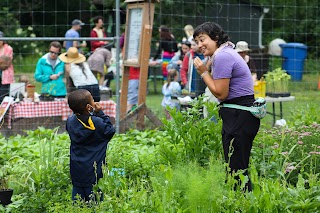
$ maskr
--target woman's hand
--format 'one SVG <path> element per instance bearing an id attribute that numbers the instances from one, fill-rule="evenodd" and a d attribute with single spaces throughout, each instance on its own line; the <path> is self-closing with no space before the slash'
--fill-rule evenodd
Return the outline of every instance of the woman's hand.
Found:
<path id="1" fill-rule="evenodd" d="M 51 76 L 50 74 L 50 79 L 53 80 L 54 80 L 58 79 L 60 75 L 58 74 L 52 74 Z"/>
<path id="2" fill-rule="evenodd" d="M 194 65 L 197 70 L 198 74 L 201 75 L 206 71 L 208 71 L 207 67 L 206 66 L 203 62 L 199 57 L 196 57 L 194 60 Z"/>

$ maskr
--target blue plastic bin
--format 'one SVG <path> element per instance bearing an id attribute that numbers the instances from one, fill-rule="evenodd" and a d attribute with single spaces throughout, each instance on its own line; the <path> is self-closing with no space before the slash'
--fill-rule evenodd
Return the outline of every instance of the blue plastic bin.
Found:
<path id="1" fill-rule="evenodd" d="M 283 60 L 282 69 L 287 71 L 291 76 L 292 81 L 301 81 L 302 79 L 304 67 L 304 63 L 305 59 L 307 56 L 307 46 L 301 43 L 288 43 L 284 44 L 279 44 L 282 49 L 282 54 Z"/>

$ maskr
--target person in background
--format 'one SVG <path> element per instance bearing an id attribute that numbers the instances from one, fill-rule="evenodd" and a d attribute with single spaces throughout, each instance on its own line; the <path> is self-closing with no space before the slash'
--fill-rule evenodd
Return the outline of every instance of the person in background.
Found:
<path id="1" fill-rule="evenodd" d="M 190 42 L 193 40 L 194 29 L 192 25 L 187 25 L 184 27 L 184 31 L 187 37 L 187 38 L 186 40 Z"/>
<path id="2" fill-rule="evenodd" d="M 98 183 L 98 180 L 103 177 L 102 166 L 105 165 L 107 145 L 114 135 L 115 134 L 115 130 L 110 120 L 109 116 L 104 114 L 99 103 L 94 102 L 94 100 L 90 92 L 84 89 L 79 89 L 68 94 L 67 98 L 69 107 L 73 111 L 73 115 L 69 116 L 66 123 L 66 129 L 69 135 L 71 143 L 70 146 L 70 172 L 72 183 L 72 200 L 76 200 L 78 194 L 82 200 L 89 201 L 93 193 L 93 185 Z M 103 197 L 101 194 L 101 198 L 102 201 Z"/>
<path id="3" fill-rule="evenodd" d="M 248 47 L 248 43 L 244 41 L 241 41 L 237 42 L 235 49 L 241 56 L 244 59 L 248 66 L 251 72 L 253 82 L 257 80 L 257 76 L 255 63 L 253 59 L 248 55 L 248 52 L 251 51 Z"/>
<path id="4" fill-rule="evenodd" d="M 99 102 L 100 100 L 100 92 L 98 82 L 96 78 L 93 74 L 89 67 L 88 63 L 86 61 L 86 57 L 78 52 L 78 49 L 74 47 L 71 47 L 67 52 L 60 55 L 59 59 L 65 63 L 65 68 L 66 76 L 70 76 L 74 85 L 76 89 L 85 89 L 89 91 L 93 97 L 93 98 L 95 102 Z"/>
<path id="5" fill-rule="evenodd" d="M 86 25 L 81 21 L 82 20 L 76 19 L 72 21 L 72 27 L 66 32 L 65 37 L 66 38 L 79 38 L 80 36 L 78 31 L 80 31 L 82 27 L 82 26 Z M 79 52 L 83 52 L 81 49 L 81 47 L 86 47 L 87 45 L 85 41 L 81 43 L 82 42 L 76 41 L 64 41 L 63 45 L 66 49 L 67 52 L 70 47 L 74 47 L 78 48 Z"/>
<path id="6" fill-rule="evenodd" d="M 133 110 L 137 107 L 138 103 L 139 88 L 140 72 L 140 67 L 129 67 L 129 75 L 128 79 L 129 79 L 128 83 L 128 87 L 127 104 L 127 113 L 131 112 Z M 150 61 L 149 66 L 151 63 Z"/>
<path id="7" fill-rule="evenodd" d="M 2 55 L 1 57 L 0 55 L 0 71 L 2 72 L 4 70 L 8 69 L 10 66 L 12 62 L 11 58 L 10 57 L 6 55 Z"/>
<path id="8" fill-rule="evenodd" d="M 64 82 L 64 64 L 58 57 L 61 51 L 61 44 L 57 41 L 52 41 L 49 46 L 49 52 L 44 55 L 39 59 L 37 63 L 36 68 L 34 75 L 36 82 L 42 82 L 41 93 L 54 98 L 64 98 L 66 95 L 66 86 Z"/>
<path id="9" fill-rule="evenodd" d="M 14 68 L 12 63 L 13 55 L 13 48 L 4 41 L 1 41 L 1 37 L 2 39 L 4 36 L 4 32 L 0 31 L 0 49 L 1 65 L 0 78 L 1 82 L 0 87 L 0 101 L 1 103 L 4 97 L 9 95 L 10 85 L 10 84 L 15 82 L 14 77 Z"/>
<path id="10" fill-rule="evenodd" d="M 198 74 L 197 73 L 196 69 L 193 64 L 195 58 L 198 57 L 205 63 L 207 62 L 207 59 L 202 53 L 198 46 L 194 40 L 192 40 L 191 43 L 191 47 L 190 51 L 185 54 L 180 71 L 181 79 L 181 84 L 184 89 L 188 90 L 189 93 L 194 93 L 196 97 L 204 93 L 206 85 L 205 84 L 200 78 Z"/>
<path id="11" fill-rule="evenodd" d="M 181 48 L 170 61 L 167 66 L 167 70 L 173 69 L 177 70 L 178 74 L 178 81 L 180 81 L 180 68 L 182 64 L 182 62 L 186 53 L 190 50 L 191 46 L 191 43 L 188 41 L 184 41 L 182 42 L 181 43 Z"/>
<path id="12" fill-rule="evenodd" d="M 172 96 L 176 95 L 176 96 L 181 94 L 181 87 L 178 81 L 178 72 L 174 69 L 172 69 L 168 71 L 167 82 L 163 85 L 162 89 L 162 93 L 164 96 L 161 104 L 165 111 L 166 117 L 169 121 L 171 118 L 171 117 L 167 107 L 170 107 L 171 109 L 175 108 L 178 109 L 179 107 L 179 103 L 177 102 L 173 102 L 171 98 L 172 98 Z"/>
<path id="13" fill-rule="evenodd" d="M 139 86 L 140 71 L 140 67 L 129 67 L 129 77 L 128 86 L 127 105 L 127 111 L 128 113 L 137 107 L 138 102 Z"/>
<path id="14" fill-rule="evenodd" d="M 177 43 L 174 36 L 172 34 L 167 26 L 162 25 L 159 29 L 160 36 L 160 40 L 157 52 L 155 56 L 154 57 L 154 61 L 156 61 L 161 55 L 162 59 L 162 72 L 164 79 L 165 80 L 167 76 L 167 70 L 166 68 L 169 62 L 174 55 L 178 50 Z M 156 62 L 154 62 L 150 65 L 155 65 Z M 162 56 L 161 54 L 162 52 Z"/>
<path id="15" fill-rule="evenodd" d="M 254 96 L 253 84 L 249 68 L 241 56 L 233 49 L 235 45 L 230 42 L 230 37 L 224 31 L 221 26 L 213 22 L 206 22 L 196 27 L 194 34 L 195 41 L 203 55 L 212 58 L 211 67 L 208 66 L 199 58 L 194 59 L 194 64 L 199 74 L 208 87 L 212 94 L 217 97 L 221 105 L 225 104 L 234 104 L 251 107 L 255 101 Z M 233 174 L 239 171 L 244 171 L 243 175 L 247 176 L 248 180 L 245 184 L 244 190 L 252 191 L 252 187 L 248 172 L 250 154 L 253 141 L 260 127 L 260 119 L 256 118 L 248 111 L 224 107 L 220 107 L 219 114 L 222 119 L 222 140 L 225 160 L 229 167 L 228 171 Z M 241 184 L 240 177 L 235 175 L 235 179 Z"/>
<path id="16" fill-rule="evenodd" d="M 107 49 L 103 47 L 98 47 L 100 48 L 95 49 L 95 51 L 89 56 L 88 61 L 89 66 L 93 73 L 99 81 L 99 85 L 102 86 L 105 79 L 105 69 L 109 68 L 110 66 L 110 61 L 112 56 L 111 52 Z"/>
<path id="17" fill-rule="evenodd" d="M 90 37 L 93 38 L 106 38 L 107 36 L 106 32 L 103 29 L 104 22 L 103 21 L 103 17 L 101 16 L 97 16 L 93 18 L 93 22 L 95 26 L 91 31 L 90 33 Z M 108 41 L 97 41 L 95 40 L 90 42 L 91 46 L 91 51 L 95 51 L 96 48 L 103 46 L 109 43 Z"/>

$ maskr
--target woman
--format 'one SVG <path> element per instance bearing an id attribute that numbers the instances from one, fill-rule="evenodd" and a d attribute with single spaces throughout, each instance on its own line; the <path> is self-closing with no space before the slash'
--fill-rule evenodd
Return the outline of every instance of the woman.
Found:
<path id="1" fill-rule="evenodd" d="M 237 41 L 236 47 L 235 49 L 238 53 L 245 61 L 249 67 L 249 68 L 251 72 L 253 82 L 255 82 L 256 79 L 257 81 L 257 76 L 255 64 L 254 60 L 248 54 L 249 51 L 251 51 L 248 47 L 248 43 L 244 41 L 239 41 L 238 43 Z"/>
<path id="2" fill-rule="evenodd" d="M 178 79 L 180 82 L 180 70 L 185 54 L 190 51 L 191 45 L 192 44 L 188 41 L 184 41 L 182 42 L 181 43 L 181 47 L 180 51 L 175 54 L 175 56 L 171 59 L 166 68 L 167 70 L 168 71 L 172 69 L 174 69 L 178 71 Z"/>
<path id="3" fill-rule="evenodd" d="M 0 57 L 2 57 L 5 64 L 6 64 L 0 72 L 0 78 L 1 82 L 0 87 L 0 104 L 4 97 L 9 95 L 10 84 L 14 82 L 14 69 L 12 64 L 13 54 L 13 50 L 11 46 L 9 45 L 4 41 L 0 41 Z M 4 37 L 4 33 L 0 31 L 0 38 L 2 38 Z"/>
<path id="4" fill-rule="evenodd" d="M 99 85 L 101 85 L 102 86 L 105 79 L 105 68 L 109 68 L 112 55 L 110 51 L 107 49 L 103 47 L 98 47 L 100 48 L 95 49 L 91 55 L 89 56 L 88 61 L 89 66 L 96 78 L 99 79 Z"/>
<path id="5" fill-rule="evenodd" d="M 254 95 L 253 84 L 250 71 L 246 63 L 238 53 L 233 49 L 234 45 L 230 42 L 230 38 L 223 30 L 220 25 L 213 22 L 207 22 L 200 25 L 195 29 L 194 36 L 195 40 L 203 54 L 211 57 L 212 62 L 211 67 L 206 67 L 202 61 L 198 58 L 194 59 L 194 64 L 197 70 L 210 90 L 218 99 L 221 104 L 227 103 L 248 106 L 252 106 L 254 100 Z M 222 138 L 225 161 L 228 163 L 232 173 L 240 170 L 244 170 L 244 175 L 248 175 L 248 169 L 250 153 L 252 147 L 252 143 L 260 127 L 260 120 L 252 115 L 249 111 L 221 107 L 219 111 L 223 123 L 222 130 Z M 252 191 L 250 178 L 246 185 L 245 190 Z M 210 76 L 210 69 L 213 74 Z"/>
<path id="6" fill-rule="evenodd" d="M 181 80 L 181 84 L 190 94 L 193 93 L 196 97 L 204 93 L 206 85 L 205 84 L 199 76 L 194 66 L 193 67 L 193 62 L 195 58 L 200 58 L 205 64 L 207 61 L 207 57 L 204 56 L 198 46 L 193 39 L 191 42 L 191 47 L 190 51 L 186 54 L 183 60 L 180 72 Z"/>
<path id="7" fill-rule="evenodd" d="M 84 61 L 86 61 L 86 57 L 78 52 L 78 49 L 74 47 L 70 47 L 67 52 L 60 55 L 59 58 L 61 61 L 65 62 L 65 68 L 66 76 L 71 78 L 74 86 L 78 89 L 85 89 L 89 91 L 93 97 L 95 102 L 99 102 L 100 100 L 100 92 L 98 82 L 97 80 L 91 71 L 87 62 Z"/>
<path id="8" fill-rule="evenodd" d="M 164 79 L 165 80 L 167 76 L 167 70 L 166 68 L 168 64 L 171 59 L 175 54 L 178 50 L 176 41 L 174 37 L 171 32 L 170 32 L 168 27 L 162 25 L 159 29 L 160 35 L 160 41 L 156 55 L 154 56 L 154 60 L 157 60 L 161 54 L 162 51 L 162 72 Z"/>

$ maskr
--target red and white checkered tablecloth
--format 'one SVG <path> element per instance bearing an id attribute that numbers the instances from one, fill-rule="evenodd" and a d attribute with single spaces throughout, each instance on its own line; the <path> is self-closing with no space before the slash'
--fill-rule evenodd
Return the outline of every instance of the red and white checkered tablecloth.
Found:
<path id="1" fill-rule="evenodd" d="M 115 118 L 116 116 L 116 103 L 112 100 L 109 100 L 105 101 L 101 101 L 99 102 L 102 108 L 103 112 L 111 117 Z M 64 108 L 62 110 L 62 120 L 67 120 L 68 116 L 72 115 L 72 111 L 69 107 L 67 103 Z"/>
<path id="2" fill-rule="evenodd" d="M 11 120 L 13 120 L 19 118 L 29 118 L 42 117 L 61 116 L 62 114 L 62 109 L 67 105 L 65 101 L 51 101 L 49 102 L 25 102 L 13 103 L 10 107 L 8 119 L 8 128 L 11 128 Z"/>
<path id="3" fill-rule="evenodd" d="M 11 121 L 18 118 L 27 118 L 44 117 L 61 116 L 63 121 L 67 120 L 68 116 L 72 115 L 72 112 L 68 105 L 66 101 L 50 101 L 48 102 L 42 101 L 40 102 L 25 102 L 15 103 L 10 106 L 8 118 L 8 128 L 11 128 Z M 103 110 L 103 112 L 111 117 L 116 117 L 116 103 L 110 99 L 106 101 L 101 101 L 99 102 Z"/>

